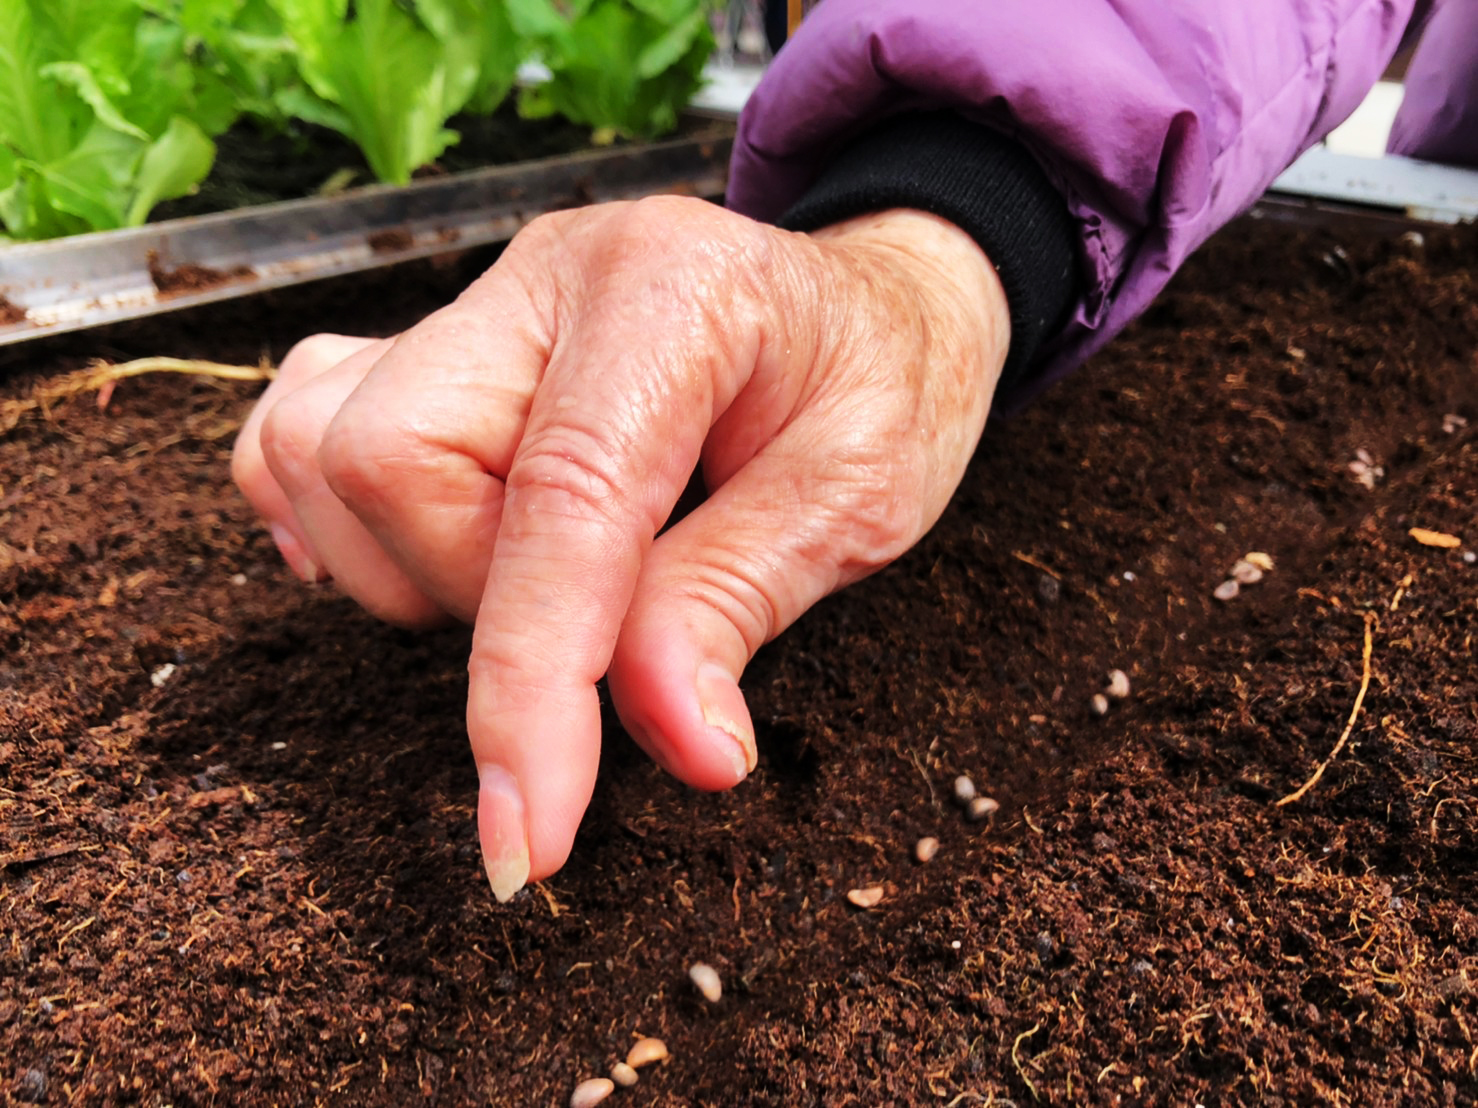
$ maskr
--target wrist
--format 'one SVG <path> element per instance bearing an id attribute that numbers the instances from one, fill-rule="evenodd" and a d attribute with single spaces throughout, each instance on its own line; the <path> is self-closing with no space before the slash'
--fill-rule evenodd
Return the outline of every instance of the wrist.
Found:
<path id="1" fill-rule="evenodd" d="M 1011 317 L 1006 292 L 993 264 L 973 237 L 947 219 L 922 211 L 898 208 L 856 217 L 810 232 L 812 239 L 868 258 L 912 292 L 928 320 L 930 342 L 945 346 L 933 352 L 936 358 L 946 358 L 968 376 L 971 390 L 978 399 L 982 424 L 1011 349 Z"/>

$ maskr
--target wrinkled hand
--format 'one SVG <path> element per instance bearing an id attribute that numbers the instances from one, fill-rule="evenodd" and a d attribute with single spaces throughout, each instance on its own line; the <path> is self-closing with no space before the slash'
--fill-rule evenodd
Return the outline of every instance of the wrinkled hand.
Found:
<path id="1" fill-rule="evenodd" d="M 920 212 L 890 211 L 805 236 L 768 228 L 700 201 L 667 198 L 562 212 L 533 222 L 458 300 L 392 341 L 317 335 L 295 347 L 242 432 L 233 473 L 300 577 L 332 580 L 374 614 L 402 625 L 426 625 L 448 616 L 475 622 L 467 726 L 480 775 L 479 828 L 489 880 L 500 900 L 563 864 L 593 789 L 601 731 L 596 683 L 604 673 L 624 726 L 670 773 L 705 790 L 731 787 L 756 766 L 754 730 L 737 681 L 754 652 L 821 598 L 896 559 L 941 515 L 981 434 L 1010 335 L 1004 297 L 993 269 L 973 241 L 948 223 Z M 711 495 L 694 511 L 656 538 L 698 464 Z"/>

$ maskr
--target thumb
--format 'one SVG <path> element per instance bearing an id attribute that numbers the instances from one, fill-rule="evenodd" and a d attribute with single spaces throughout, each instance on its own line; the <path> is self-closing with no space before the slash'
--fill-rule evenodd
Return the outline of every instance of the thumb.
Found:
<path id="1" fill-rule="evenodd" d="M 609 690 L 625 727 L 660 765 L 692 786 L 713 790 L 732 787 L 756 767 L 757 755 L 753 725 L 738 680 L 758 648 L 784 630 L 820 599 L 886 565 L 907 550 L 932 524 L 944 505 L 941 497 L 915 495 L 922 487 L 890 451 L 886 436 L 820 434 L 815 419 L 796 420 L 727 481 L 705 503 L 657 539 L 647 557 L 620 632 L 608 674 Z"/>

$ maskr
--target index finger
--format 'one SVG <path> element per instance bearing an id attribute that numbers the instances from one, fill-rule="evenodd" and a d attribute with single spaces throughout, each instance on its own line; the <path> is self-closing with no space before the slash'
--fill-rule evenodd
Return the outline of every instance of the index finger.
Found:
<path id="1" fill-rule="evenodd" d="M 552 873 L 565 861 L 593 788 L 599 756 L 601 722 L 596 683 L 606 671 L 647 550 L 684 488 L 711 425 L 743 383 L 746 343 L 712 333 L 712 324 L 682 296 L 651 296 L 654 288 L 684 289 L 683 263 L 662 261 L 647 234 L 622 272 L 635 274 L 630 280 L 610 282 L 567 333 L 558 336 L 507 478 L 501 521 L 474 634 L 467 727 L 480 774 L 479 829 L 489 879 L 496 896 L 505 900 L 528 880 Z"/>

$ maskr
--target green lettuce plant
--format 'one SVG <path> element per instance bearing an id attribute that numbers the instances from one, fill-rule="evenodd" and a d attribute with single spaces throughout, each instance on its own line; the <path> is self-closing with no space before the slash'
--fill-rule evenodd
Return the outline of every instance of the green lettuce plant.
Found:
<path id="1" fill-rule="evenodd" d="M 35 239 L 142 224 L 158 202 L 190 192 L 208 173 L 215 157 L 211 136 L 227 128 L 237 112 L 226 86 L 188 63 L 181 27 L 145 13 L 134 0 L 0 0 L 0 228 L 9 239 Z"/>
<path id="2" fill-rule="evenodd" d="M 490 112 L 510 89 L 520 53 L 502 0 L 353 0 L 270 0 L 293 44 L 298 67 L 307 89 L 291 88 L 278 95 L 277 103 L 299 118 L 340 131 L 358 144 L 376 175 L 385 182 L 406 183 L 415 169 L 433 161 L 459 137 L 445 122 L 469 104 Z"/>
<path id="3" fill-rule="evenodd" d="M 508 0 L 516 31 L 537 43 L 540 57 L 551 72 L 551 80 L 522 90 L 519 109 L 529 119 L 558 114 L 606 133 L 638 138 L 652 138 L 676 128 L 679 114 L 702 84 L 702 68 L 714 48 L 707 0 L 574 0 L 569 5 L 555 0 Z"/>

